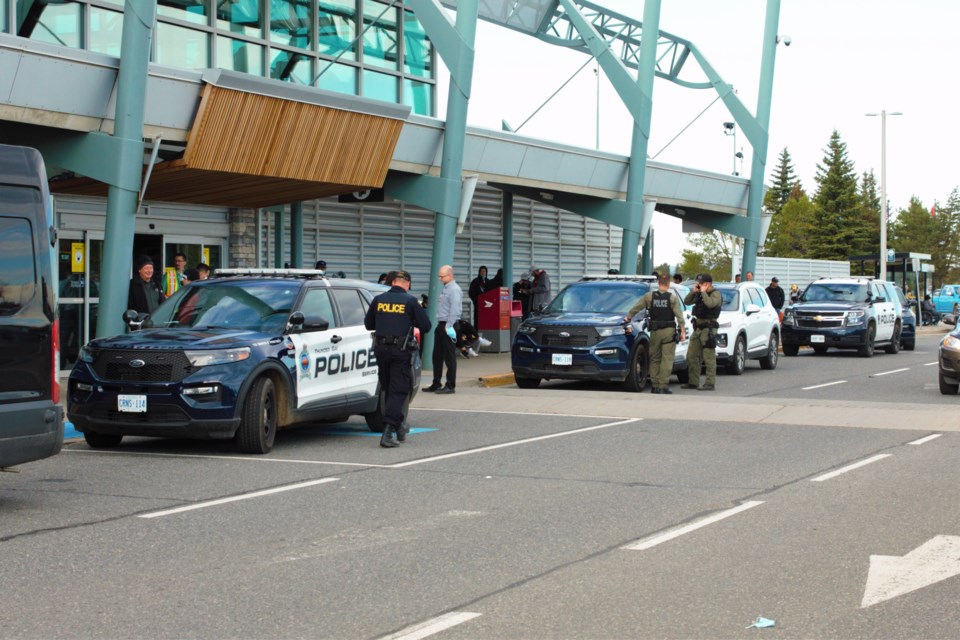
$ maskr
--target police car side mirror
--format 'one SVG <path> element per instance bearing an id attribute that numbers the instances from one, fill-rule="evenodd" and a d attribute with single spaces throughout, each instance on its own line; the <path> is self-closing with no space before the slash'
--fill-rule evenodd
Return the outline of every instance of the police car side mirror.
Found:
<path id="1" fill-rule="evenodd" d="M 149 314 L 140 313 L 133 309 L 129 309 L 124 312 L 122 318 L 124 323 L 131 331 L 140 330 L 144 322 Z"/>
<path id="2" fill-rule="evenodd" d="M 288 332 L 298 332 L 302 331 L 305 318 L 303 313 L 297 310 L 290 315 L 287 322 L 288 328 Z"/>
<path id="3" fill-rule="evenodd" d="M 882 297 L 876 297 L 871 300 L 872 303 L 882 303 L 886 301 L 886 298 L 881 296 Z"/>

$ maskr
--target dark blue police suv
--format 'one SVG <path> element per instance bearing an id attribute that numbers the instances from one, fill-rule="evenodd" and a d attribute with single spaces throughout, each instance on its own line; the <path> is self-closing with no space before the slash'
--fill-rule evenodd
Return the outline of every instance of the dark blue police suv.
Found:
<path id="1" fill-rule="evenodd" d="M 243 453 L 266 453 L 272 449 L 277 430 L 297 423 L 338 421 L 352 415 L 363 415 L 371 431 L 382 431 L 381 397 L 370 333 L 362 323 L 371 299 L 387 287 L 357 280 L 328 279 L 311 270 L 227 270 L 219 270 L 213 279 L 191 283 L 163 303 L 152 316 L 136 318 L 136 312 L 128 311 L 124 319 L 143 328 L 123 335 L 91 341 L 83 350 L 69 378 L 67 415 L 91 447 L 117 447 L 124 435 L 224 439 L 234 438 Z"/>
<path id="2" fill-rule="evenodd" d="M 589 276 L 564 288 L 546 308 L 530 317 L 521 324 L 512 346 L 512 367 L 517 385 L 522 388 L 536 388 L 543 379 L 586 380 L 621 383 L 627 391 L 643 391 L 649 376 L 649 336 L 647 332 L 647 311 L 642 311 L 629 323 L 624 322 L 625 315 L 636 302 L 656 285 L 653 276 Z M 677 344 L 673 371 L 682 382 L 686 382 L 686 350 L 688 345 L 687 341 Z M 671 290 L 682 299 L 689 290 L 683 285 L 672 285 Z M 684 314 L 689 321 L 689 308 Z"/>

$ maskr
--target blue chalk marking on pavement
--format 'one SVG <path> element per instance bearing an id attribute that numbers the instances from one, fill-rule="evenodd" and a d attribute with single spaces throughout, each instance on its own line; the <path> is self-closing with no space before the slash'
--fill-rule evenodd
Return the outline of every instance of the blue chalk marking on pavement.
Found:
<path id="1" fill-rule="evenodd" d="M 363 431 L 348 429 L 323 429 L 322 433 L 330 435 L 357 436 L 372 437 L 381 437 L 380 433 L 368 431 Z M 426 433 L 438 430 L 434 428 L 413 428 L 407 433 L 412 434 Z"/>
<path id="2" fill-rule="evenodd" d="M 76 430 L 71 422 L 66 421 L 64 427 L 64 439 L 77 438 L 81 438 L 83 434 Z"/>

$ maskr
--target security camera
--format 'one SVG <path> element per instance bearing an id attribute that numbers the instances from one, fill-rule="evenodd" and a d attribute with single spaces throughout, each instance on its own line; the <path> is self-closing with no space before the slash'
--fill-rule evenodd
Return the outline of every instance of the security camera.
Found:
<path id="1" fill-rule="evenodd" d="M 736 123 L 732 122 L 724 122 L 723 125 L 724 129 L 729 130 L 733 130 Z"/>
<path id="2" fill-rule="evenodd" d="M 785 35 L 778 38 L 778 42 L 782 42 L 785 46 L 789 47 L 792 43 L 792 39 L 789 35 Z"/>

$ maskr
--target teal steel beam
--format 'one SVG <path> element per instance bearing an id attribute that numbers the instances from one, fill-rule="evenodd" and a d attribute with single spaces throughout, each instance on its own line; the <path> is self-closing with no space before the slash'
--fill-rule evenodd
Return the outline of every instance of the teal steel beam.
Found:
<path id="1" fill-rule="evenodd" d="M 383 187 L 386 193 L 391 197 L 435 212 L 443 210 L 445 199 L 443 188 L 444 181 L 437 176 L 413 174 L 391 170 L 388 174 Z"/>
<path id="2" fill-rule="evenodd" d="M 512 267 L 514 259 L 513 240 L 513 194 L 502 190 L 502 209 L 503 213 L 502 226 L 502 266 L 504 274 L 503 279 L 503 285 L 511 288 L 514 281 Z"/>
<path id="3" fill-rule="evenodd" d="M 738 216 L 702 210 L 694 211 L 688 208 L 685 213 L 684 219 L 698 225 L 740 237 L 745 237 L 750 231 L 751 222 L 746 216 Z"/>
<path id="4" fill-rule="evenodd" d="M 283 268 L 283 263 L 284 217 L 284 212 L 283 208 L 274 209 L 274 245 L 275 249 L 274 254 L 274 268 Z"/>
<path id="5" fill-rule="evenodd" d="M 121 40 L 121 53 L 117 84 L 114 137 L 122 142 L 116 146 L 122 154 L 102 159 L 107 172 L 113 174 L 108 190 L 107 208 L 97 332 L 97 338 L 123 333 L 122 315 L 128 304 L 128 283 L 132 258 L 129 248 L 133 245 L 143 159 L 143 131 L 148 67 L 157 0 L 126 0 Z M 135 171 L 136 179 L 125 177 L 125 171 Z"/>
<path id="6" fill-rule="evenodd" d="M 745 236 L 742 272 L 756 271 L 756 260 L 762 228 L 761 215 L 763 196 L 763 181 L 765 176 L 768 148 L 770 115 L 772 100 L 773 82 L 780 8 L 780 0 L 767 0 L 766 14 L 756 115 L 757 123 L 763 133 L 761 139 L 754 145 L 748 196 L 747 216 L 750 226 L 750 233 Z"/>
<path id="7" fill-rule="evenodd" d="M 648 230 L 644 244 L 644 250 L 642 255 L 641 266 L 640 270 L 642 274 L 652 274 L 654 267 L 654 262 L 653 258 L 654 248 L 654 230 L 652 227 Z"/>
<path id="8" fill-rule="evenodd" d="M 292 268 L 304 268 L 303 259 L 303 203 L 298 201 L 290 204 L 291 218 L 291 257 L 290 262 Z"/>
<path id="9" fill-rule="evenodd" d="M 436 0 L 407 0 L 451 73 L 441 157 L 440 178 L 422 176 L 412 179 L 401 179 L 398 191 L 391 191 L 391 196 L 406 191 L 411 203 L 430 199 L 435 204 L 432 209 L 436 212 L 431 270 L 428 297 L 428 315 L 436 320 L 441 284 L 437 275 L 443 265 L 452 265 L 460 205 L 463 157 L 465 143 L 467 116 L 472 81 L 475 37 L 479 10 L 479 0 L 463 0 L 458 3 L 455 24 L 451 25 L 445 12 Z M 424 352 L 431 353 L 436 332 L 429 332 L 424 340 Z M 425 369 L 432 368 L 429 357 L 424 364 Z M 428 190 L 436 193 L 427 195 Z M 398 187 L 395 181 L 391 186 Z"/>
<path id="10" fill-rule="evenodd" d="M 639 234 L 639 226 L 630 227 L 637 221 L 631 216 L 631 212 L 625 201 L 607 199 L 584 195 L 552 192 L 547 192 L 537 188 L 501 183 L 487 183 L 491 186 L 500 190 L 564 210 L 573 212 L 607 224 L 625 229 L 629 228 Z"/>

